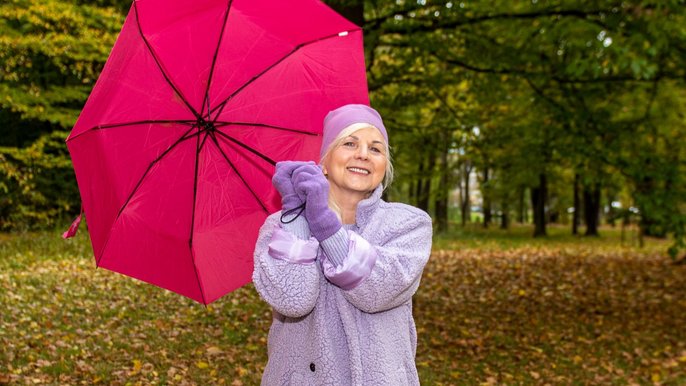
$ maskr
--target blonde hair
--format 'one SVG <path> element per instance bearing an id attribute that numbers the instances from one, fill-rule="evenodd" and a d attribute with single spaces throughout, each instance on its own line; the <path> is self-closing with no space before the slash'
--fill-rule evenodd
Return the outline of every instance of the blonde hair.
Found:
<path id="1" fill-rule="evenodd" d="M 341 130 L 328 147 L 321 158 L 319 164 L 323 165 L 325 160 L 329 157 L 332 151 L 336 148 L 349 136 L 358 130 L 370 127 L 379 130 L 374 126 L 367 123 L 355 123 Z M 386 159 L 386 164 L 384 177 L 381 183 L 383 191 L 393 182 L 394 170 L 390 151 L 390 147 L 387 141 L 383 141 L 385 151 L 384 152 Z M 331 195 L 329 195 L 329 206 L 338 216 L 340 220 L 341 214 L 340 208 Z"/>

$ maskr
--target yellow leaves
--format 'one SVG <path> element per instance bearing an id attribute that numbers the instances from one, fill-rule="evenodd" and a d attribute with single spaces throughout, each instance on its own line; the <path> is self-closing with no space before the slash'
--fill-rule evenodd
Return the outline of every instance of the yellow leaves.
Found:
<path id="1" fill-rule="evenodd" d="M 248 370 L 241 366 L 240 365 L 237 369 L 238 375 L 241 377 L 243 377 L 248 374 Z"/>
<path id="2" fill-rule="evenodd" d="M 133 360 L 133 365 L 132 369 L 129 373 L 129 375 L 134 375 L 138 373 L 139 373 L 142 368 L 142 363 L 140 360 L 136 359 Z"/>
<path id="3" fill-rule="evenodd" d="M 199 361 L 197 363 L 196 361 L 196 366 L 200 369 L 205 369 L 209 367 L 209 364 L 207 362 Z"/>

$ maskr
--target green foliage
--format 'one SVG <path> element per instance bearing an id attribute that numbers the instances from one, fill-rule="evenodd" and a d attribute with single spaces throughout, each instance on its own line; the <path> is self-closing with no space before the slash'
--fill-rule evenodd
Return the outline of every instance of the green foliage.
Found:
<path id="1" fill-rule="evenodd" d="M 579 0 L 514 2 L 504 0 L 461 2 L 435 1 L 328 0 L 328 4 L 358 21 L 364 4 L 365 49 L 372 103 L 380 110 L 389 124 L 397 177 L 389 193 L 390 199 L 411 202 L 439 215 L 439 207 L 464 178 L 467 164 L 478 174 L 488 168 L 490 180 L 479 189 L 498 210 L 513 211 L 523 192 L 537 188 L 542 174 L 548 179 L 548 209 L 562 214 L 572 203 L 572 180 L 578 173 L 584 186 L 602 185 L 604 200 L 620 200 L 624 209 L 637 206 L 644 235 L 667 235 L 675 241 L 671 253 L 676 257 L 683 249 L 686 218 L 686 149 L 674 145 L 686 141 L 686 125 L 682 112 L 686 107 L 686 8 L 683 0 L 658 1 L 646 0 L 616 2 Z M 23 147 L 54 128 L 70 129 L 95 81 L 131 4 L 130 0 L 70 0 L 10 0 L 0 4 L 0 145 Z M 50 186 L 17 182 L 28 150 L 2 150 L 5 190 L 22 193 L 30 208 L 39 208 L 40 196 L 56 204 L 58 194 L 42 191 L 30 200 L 30 186 Z M 10 210 L 2 206 L 3 220 Z"/>
<path id="2" fill-rule="evenodd" d="M 2 145 L 11 147 L 0 147 L 0 229 L 30 229 L 63 225 L 66 216 L 78 212 L 78 194 L 73 172 L 64 141 L 67 135 L 64 131 L 73 125 L 105 61 L 123 21 L 123 15 L 114 9 L 52 0 L 10 0 L 0 4 L 0 105 L 0 131 L 2 135 Z"/>
<path id="3" fill-rule="evenodd" d="M 448 122 L 454 138 L 467 138 L 474 127 L 481 133 L 470 141 L 454 141 L 448 151 L 459 156 L 455 166 L 467 161 L 473 163 L 480 174 L 488 167 L 493 179 L 482 187 L 482 195 L 507 204 L 521 189 L 538 187 L 540 173 L 548 176 L 548 209 L 560 212 L 571 206 L 573 175 L 579 173 L 584 186 L 600 185 L 609 201 L 624 189 L 631 193 L 622 197 L 623 207 L 638 206 L 645 234 L 670 234 L 675 240 L 672 254 L 684 245 L 685 197 L 686 154 L 681 146 L 668 146 L 685 141 L 686 123 L 683 118 L 686 71 L 686 8 L 683 1 L 590 2 L 586 1 L 538 2 L 478 1 L 460 3 L 428 0 L 416 2 L 368 3 L 366 32 L 370 64 L 370 83 L 374 104 L 396 116 L 399 109 L 406 116 L 445 116 L 428 123 L 437 134 L 439 122 Z M 409 151 L 402 165 L 416 170 L 428 152 Z M 416 136 L 405 138 L 405 130 L 391 140 L 411 144 Z M 460 98 L 440 98 L 449 89 L 459 90 Z M 397 179 L 398 185 L 409 184 L 404 178 Z M 469 87 L 459 88 L 466 80 Z"/>
<path id="4" fill-rule="evenodd" d="M 99 8 L 87 5 L 78 6 L 72 3 L 53 0 L 10 0 L 0 4 L 0 93 L 0 108 L 18 113 L 22 119 L 31 119 L 49 122 L 64 129 L 70 128 L 74 123 L 105 61 L 123 21 L 123 16 L 112 8 Z"/>
<path id="5" fill-rule="evenodd" d="M 63 224 L 66 216 L 75 214 L 79 209 L 79 197 L 72 166 L 64 142 L 67 132 L 56 131 L 41 137 L 28 148 L 14 148 L 0 147 L 0 230 L 14 230 L 43 228 Z"/>

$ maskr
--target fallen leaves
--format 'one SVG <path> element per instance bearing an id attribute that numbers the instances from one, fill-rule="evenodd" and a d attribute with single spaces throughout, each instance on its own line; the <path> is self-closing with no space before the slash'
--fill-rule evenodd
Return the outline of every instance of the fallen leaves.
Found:
<path id="1" fill-rule="evenodd" d="M 271 321 L 269 307 L 261 301 L 251 286 L 238 290 L 207 308 L 182 297 L 110 271 L 95 268 L 86 239 L 76 240 L 81 246 L 55 238 L 48 243 L 43 239 L 48 235 L 42 235 L 35 240 L 40 251 L 8 251 L 5 244 L 0 249 L 0 335 L 0 384 L 68 384 L 145 385 L 158 384 L 181 385 L 228 384 L 235 381 L 253 385 L 260 378 L 266 359 L 266 335 Z M 26 249 L 32 246 L 20 242 Z"/>
<path id="2" fill-rule="evenodd" d="M 481 384 L 492 385 L 547 384 L 686 384 L 686 275 L 686 267 L 671 265 L 669 259 L 651 253 L 618 249 L 595 250 L 578 244 L 563 246 L 438 250 L 433 253 L 413 305 L 418 334 L 417 366 L 423 385 Z M 206 308 L 175 294 L 102 269 L 95 270 L 87 240 L 82 236 L 69 243 L 42 233 L 30 241 L 8 241 L 17 248 L 0 247 L 0 347 L 0 384 L 203 385 L 258 385 L 266 360 L 266 339 L 272 314 L 250 285 L 228 295 Z"/>
<path id="3" fill-rule="evenodd" d="M 419 335 L 418 359 L 430 358 L 431 368 L 419 367 L 423 382 L 430 384 L 494 383 L 499 384 L 565 384 L 575 382 L 600 385 L 623 380 L 627 383 L 654 383 L 657 375 L 661 384 L 686 384 L 686 366 L 678 360 L 686 345 L 686 335 L 682 327 L 686 321 L 686 307 L 680 300 L 686 291 L 686 269 L 673 265 L 668 258 L 656 254 L 618 249 L 595 250 L 581 245 L 565 247 L 521 247 L 506 249 L 466 249 L 461 251 L 443 250 L 434 252 L 415 300 L 415 314 Z M 448 375 L 460 373 L 460 382 L 450 382 Z"/>

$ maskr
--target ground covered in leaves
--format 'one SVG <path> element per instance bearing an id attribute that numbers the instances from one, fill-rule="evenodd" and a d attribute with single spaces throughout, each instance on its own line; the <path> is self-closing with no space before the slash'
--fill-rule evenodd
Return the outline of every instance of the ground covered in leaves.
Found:
<path id="1" fill-rule="evenodd" d="M 549 239 L 530 242 L 527 231 L 455 234 L 435 240 L 435 248 L 414 303 L 419 336 L 417 363 L 423 385 L 538 384 L 618 385 L 647 384 L 686 385 L 686 266 L 675 265 L 661 253 L 661 245 L 641 249 L 620 244 L 618 235 L 597 239 L 575 238 L 553 234 Z M 135 385 L 162 384 L 183 385 L 257 385 L 266 359 L 266 338 L 272 314 L 250 285 L 220 299 L 206 308 L 175 294 L 102 269 L 95 269 L 86 234 L 63 242 L 55 231 L 37 234 L 0 235 L 0 384 Z"/>

